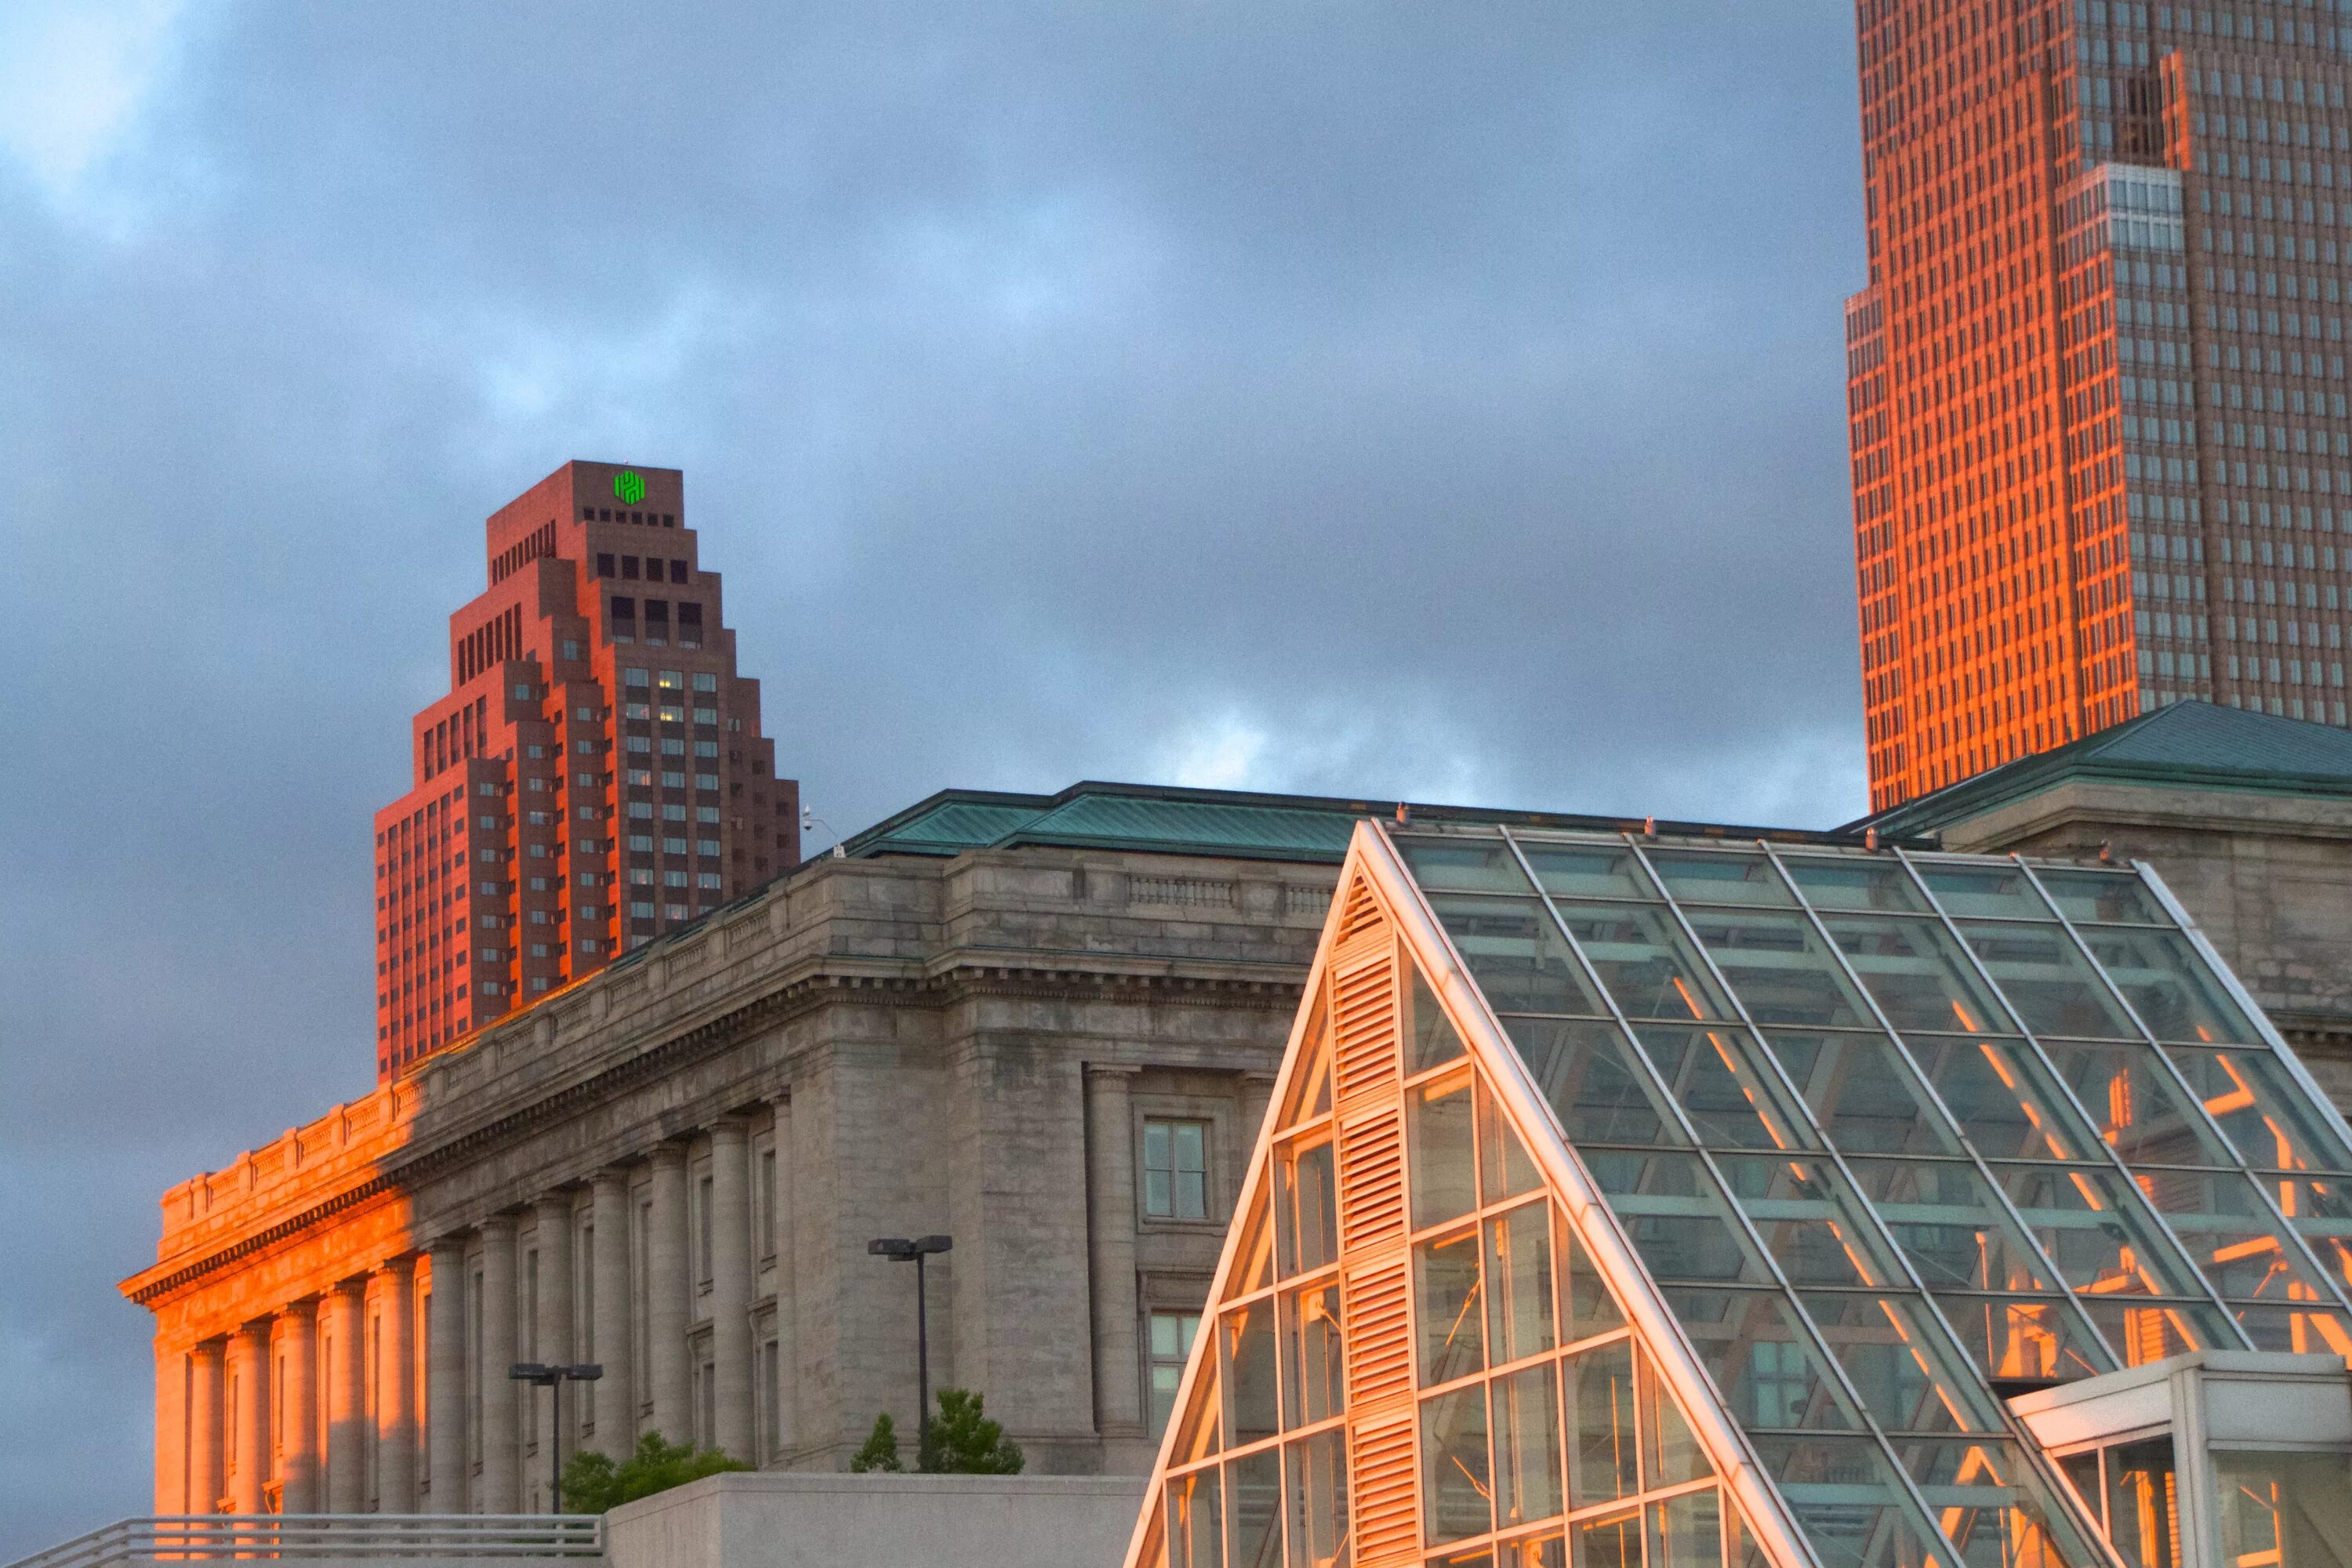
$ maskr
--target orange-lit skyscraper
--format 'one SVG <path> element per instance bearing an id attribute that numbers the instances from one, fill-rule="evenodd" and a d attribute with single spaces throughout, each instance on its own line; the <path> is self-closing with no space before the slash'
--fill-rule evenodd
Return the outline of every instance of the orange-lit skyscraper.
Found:
<path id="1" fill-rule="evenodd" d="M 2352 22 L 2331 0 L 2152 5 L 2116 0 L 1863 0 L 1858 8 L 1869 285 L 1848 303 L 1849 405 L 1869 766 L 1874 810 L 2174 700 L 2199 699 L 2340 724 L 2346 723 L 2344 554 L 2352 544 L 2352 418 L 2347 418 L 2345 326 L 2352 309 Z"/>
<path id="2" fill-rule="evenodd" d="M 719 576 L 700 567 L 694 531 L 684 525 L 680 472 L 572 461 L 488 520 L 488 590 L 450 617 L 451 690 L 413 720 L 413 787 L 375 816 L 379 1079 L 399 1076 L 419 1058 L 791 868 L 798 859 L 798 784 L 775 776 L 772 742 L 761 735 L 758 682 L 737 676 L 734 635 L 721 624 Z"/>

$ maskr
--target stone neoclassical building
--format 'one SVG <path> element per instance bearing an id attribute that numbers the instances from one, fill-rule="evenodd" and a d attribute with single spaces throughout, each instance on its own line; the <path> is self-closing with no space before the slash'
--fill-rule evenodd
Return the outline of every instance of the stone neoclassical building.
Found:
<path id="1" fill-rule="evenodd" d="M 1352 821 L 1393 805 L 1081 784 L 1057 797 L 943 794 L 347 1105 L 165 1194 L 158 1260 L 122 1287 L 155 1314 L 157 1511 L 543 1510 L 555 1445 L 624 1451 L 651 1430 L 781 1468 L 839 1468 L 882 1410 L 910 1432 L 915 1401 L 914 1281 L 866 1248 L 873 1237 L 947 1233 L 954 1250 L 930 1263 L 931 1383 L 978 1388 L 1042 1472 L 1145 1472 L 1160 1401 L 1171 1394 Z M 546 1393 L 508 1380 L 515 1362 L 600 1363 L 602 1382 L 566 1389 L 559 1431 Z"/>
<path id="2" fill-rule="evenodd" d="M 553 1461 L 575 1445 L 618 1452 L 656 1429 L 780 1468 L 838 1469 L 882 1410 L 912 1430 L 916 1328 L 913 1280 L 866 1249 L 873 1237 L 947 1233 L 954 1249 L 930 1262 L 931 1384 L 978 1388 L 1040 1472 L 1146 1474 L 1183 1363 L 1353 822 L 1395 804 L 1082 784 L 1055 797 L 945 792 L 324 1117 L 165 1194 L 158 1259 L 122 1288 L 156 1315 L 156 1510 L 540 1510 Z M 2178 707 L 1831 834 L 1769 833 L 1785 841 L 1919 843 L 2152 860 L 2340 1100 L 2352 1079 L 2335 1056 L 2352 1031 L 2352 738 L 2312 725 Z M 504 1376 L 514 1361 L 600 1363 L 602 1382 L 564 1391 L 560 1430 L 545 1394 Z M 1413 818 L 1643 830 L 1645 823 L 1414 806 Z M 1759 829 L 1654 826 L 1747 838 Z"/>

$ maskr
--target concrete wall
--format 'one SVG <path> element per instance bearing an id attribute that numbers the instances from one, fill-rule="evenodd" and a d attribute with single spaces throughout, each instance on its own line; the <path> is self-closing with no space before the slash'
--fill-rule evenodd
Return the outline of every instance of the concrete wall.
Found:
<path id="1" fill-rule="evenodd" d="M 1140 1478 L 864 1475 L 766 1472 L 721 1474 L 614 1510 L 608 1517 L 607 1562 L 614 1568 L 1113 1568 L 1122 1558 L 1139 1512 L 1144 1483 Z"/>

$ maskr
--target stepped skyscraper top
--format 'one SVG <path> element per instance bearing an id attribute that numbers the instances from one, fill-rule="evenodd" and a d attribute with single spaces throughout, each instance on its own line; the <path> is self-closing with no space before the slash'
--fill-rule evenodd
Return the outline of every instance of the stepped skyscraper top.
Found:
<path id="1" fill-rule="evenodd" d="M 450 690 L 414 718 L 412 787 L 375 816 L 379 1079 L 397 1077 L 425 1055 L 599 968 L 617 955 L 768 880 L 798 862 L 798 784 L 776 776 L 772 742 L 761 729 L 759 682 L 737 675 L 734 633 L 722 623 L 720 576 L 701 567 L 695 531 L 686 524 L 679 470 L 572 461 L 487 520 L 488 588 L 449 619 Z"/>

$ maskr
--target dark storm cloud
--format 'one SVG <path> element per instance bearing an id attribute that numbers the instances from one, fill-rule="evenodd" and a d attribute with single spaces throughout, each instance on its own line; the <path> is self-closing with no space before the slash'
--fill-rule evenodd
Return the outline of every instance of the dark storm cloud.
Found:
<path id="1" fill-rule="evenodd" d="M 479 519 L 570 456 L 677 465 L 785 761 L 819 814 L 845 832 L 944 784 L 1048 789 L 1090 775 L 1822 824 L 1861 806 L 1843 458 L 1840 299 L 1859 279 L 1848 16 L 1824 4 L 740 7 L 27 4 L 0 37 L 0 646 L 11 741 L 0 757 L 0 1557 L 144 1506 L 145 1319 L 111 1290 L 152 1249 L 160 1189 L 370 1085 L 367 814 L 402 786 L 406 716 L 441 688 L 443 618 L 481 584 Z"/>

